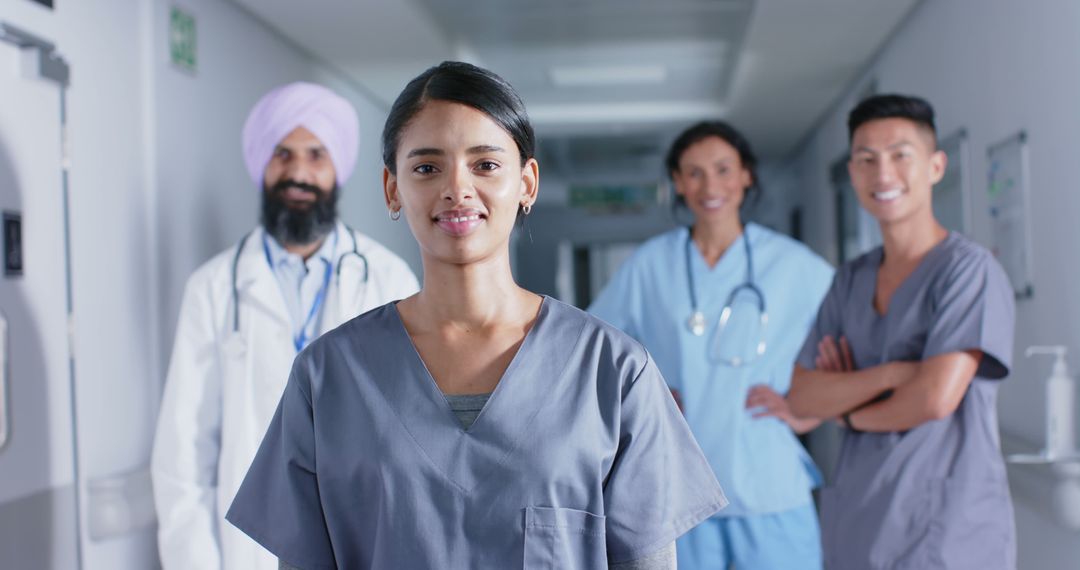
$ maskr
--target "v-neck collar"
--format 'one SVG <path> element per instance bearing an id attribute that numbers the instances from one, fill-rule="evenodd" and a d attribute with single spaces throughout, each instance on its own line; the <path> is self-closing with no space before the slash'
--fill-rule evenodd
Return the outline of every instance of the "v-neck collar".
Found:
<path id="1" fill-rule="evenodd" d="M 683 247 L 691 250 L 689 262 L 693 265 L 692 270 L 696 275 L 699 271 L 704 275 L 713 275 L 735 263 L 735 258 L 741 255 L 735 251 L 741 252 L 746 248 L 742 241 L 750 239 L 749 234 L 752 223 L 745 223 L 741 233 L 727 248 L 721 255 L 716 264 L 710 267 L 706 261 L 701 251 L 693 241 L 691 227 L 685 228 L 684 243 Z"/>
<path id="2" fill-rule="evenodd" d="M 486 411 L 504 389 L 505 385 L 519 366 L 520 361 L 524 358 L 522 354 L 527 354 L 536 336 L 535 332 L 540 328 L 548 312 L 548 297 L 542 296 L 541 305 L 533 324 L 526 333 L 510 362 L 500 377 L 495 387 L 491 392 L 487 403 L 473 423 L 473 428 L 484 419 Z M 446 395 L 438 385 L 409 334 L 395 303 L 391 305 L 398 327 L 396 332 L 400 333 L 411 350 L 407 352 L 407 357 L 411 362 L 412 368 L 417 369 L 419 379 L 429 389 L 434 391 L 442 400 L 444 409 L 451 419 L 453 424 L 467 433 L 473 429 L 462 429 L 449 403 L 446 399 Z"/>
<path id="3" fill-rule="evenodd" d="M 870 273 L 870 292 L 869 305 L 872 313 L 877 320 L 884 320 L 888 318 L 902 293 L 907 294 L 911 284 L 918 281 L 917 277 L 926 272 L 936 258 L 954 238 L 954 234 L 951 230 L 942 241 L 936 244 L 924 255 L 915 268 L 901 282 L 894 291 L 884 312 L 878 312 L 876 305 L 876 291 L 879 280 L 880 268 L 884 260 L 884 250 L 883 246 L 876 249 L 870 265 L 872 269 Z"/>
<path id="4" fill-rule="evenodd" d="M 530 426 L 550 400 L 544 385 L 562 378 L 569 363 L 564 347 L 570 342 L 576 343 L 583 329 L 584 320 L 559 318 L 562 307 L 555 301 L 545 296 L 535 322 L 525 337 L 483 409 L 468 430 L 464 429 L 421 358 L 406 330 L 395 305 L 387 305 L 382 315 L 385 342 L 389 344 L 381 354 L 394 362 L 382 369 L 395 372 L 373 378 L 404 429 L 426 458 L 456 489 L 466 494 L 487 479 L 486 475 L 509 459 L 531 433 Z"/>

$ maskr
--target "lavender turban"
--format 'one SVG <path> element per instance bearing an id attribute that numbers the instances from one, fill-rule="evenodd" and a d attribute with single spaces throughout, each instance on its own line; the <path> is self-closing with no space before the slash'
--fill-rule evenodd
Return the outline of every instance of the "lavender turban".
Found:
<path id="1" fill-rule="evenodd" d="M 262 187 L 265 169 L 272 157 L 275 147 L 290 133 L 298 127 L 304 127 L 317 137 L 327 150 L 334 165 L 338 186 L 343 185 L 352 173 L 356 163 L 359 139 L 359 121 L 355 110 L 349 102 L 326 87 L 306 82 L 295 82 L 274 89 L 262 97 L 250 112 L 243 129 L 243 148 L 245 164 L 251 179 L 258 187 Z"/>

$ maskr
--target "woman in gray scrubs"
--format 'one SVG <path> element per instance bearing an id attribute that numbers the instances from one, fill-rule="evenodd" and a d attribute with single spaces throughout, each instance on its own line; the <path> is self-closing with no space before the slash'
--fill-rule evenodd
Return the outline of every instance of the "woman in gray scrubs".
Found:
<path id="1" fill-rule="evenodd" d="M 283 566 L 310 570 L 326 568 L 674 568 L 674 539 L 727 504 L 726 500 L 647 352 L 631 338 L 578 310 L 516 286 L 509 264 L 509 238 L 517 217 L 528 214 L 536 198 L 539 179 L 533 133 L 520 99 L 503 79 L 469 64 L 448 62 L 428 70 L 408 84 L 391 109 L 383 135 L 385 199 L 394 220 L 403 213 L 420 246 L 425 274 L 420 293 L 366 313 L 318 339 L 299 355 L 271 426 L 226 518 L 278 556 Z"/>

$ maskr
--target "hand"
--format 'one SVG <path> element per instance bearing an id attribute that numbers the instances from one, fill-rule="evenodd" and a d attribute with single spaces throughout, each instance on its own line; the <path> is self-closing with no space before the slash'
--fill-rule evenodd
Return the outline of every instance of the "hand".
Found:
<path id="1" fill-rule="evenodd" d="M 815 359 L 815 366 L 818 370 L 828 372 L 850 372 L 855 370 L 850 347 L 845 337 L 841 336 L 838 344 L 831 336 L 826 335 L 818 344 L 818 355 Z"/>
<path id="2" fill-rule="evenodd" d="M 751 387 L 745 405 L 748 410 L 759 410 L 752 413 L 755 419 L 766 417 L 775 417 L 785 422 L 795 432 L 799 434 L 806 433 L 819 425 L 820 421 L 813 418 L 798 418 L 792 414 L 786 398 L 775 391 L 767 385 L 761 384 Z"/>

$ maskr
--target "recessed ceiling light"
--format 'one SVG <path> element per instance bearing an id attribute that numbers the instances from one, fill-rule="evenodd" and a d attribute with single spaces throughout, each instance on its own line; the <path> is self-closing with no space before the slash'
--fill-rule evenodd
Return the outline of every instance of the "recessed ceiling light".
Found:
<path id="1" fill-rule="evenodd" d="M 613 65 L 591 66 L 559 66 L 553 67 L 548 71 L 553 84 L 559 87 L 578 87 L 654 84 L 663 83 L 667 78 L 667 68 L 659 64 L 647 65 Z"/>

